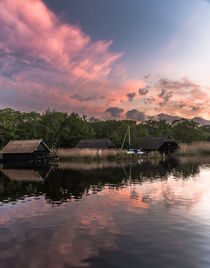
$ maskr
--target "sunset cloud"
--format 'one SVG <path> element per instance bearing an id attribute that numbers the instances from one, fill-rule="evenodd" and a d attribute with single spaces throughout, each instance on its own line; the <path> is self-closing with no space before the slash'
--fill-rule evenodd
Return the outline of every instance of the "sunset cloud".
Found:
<path id="1" fill-rule="evenodd" d="M 173 80 L 162 78 L 157 83 L 158 86 L 165 89 L 172 89 L 176 90 L 185 89 L 195 89 L 199 90 L 200 88 L 200 86 L 198 84 L 194 83 L 188 79 L 187 78 L 183 78 L 183 79 L 179 81 L 180 80 Z"/>
<path id="2" fill-rule="evenodd" d="M 48 108 L 69 112 L 75 112 L 82 114 L 93 115 L 105 119 L 110 116 L 114 118 L 126 118 L 126 113 L 132 111 L 144 111 L 145 115 L 150 116 L 162 112 L 186 117 L 199 116 L 210 117 L 209 106 L 209 98 L 208 89 L 186 77 L 174 80 L 159 76 L 157 80 L 149 73 L 135 79 L 127 75 L 129 71 L 122 58 L 124 51 L 113 51 L 112 45 L 115 40 L 101 40 L 95 41 L 77 25 L 66 22 L 62 17 L 49 9 L 42 0 L 1 0 L 0 5 L 0 108 L 9 107 L 22 110 L 33 110 L 42 111 Z"/>
<path id="3" fill-rule="evenodd" d="M 128 99 L 128 101 L 133 101 L 134 97 L 135 99 L 136 93 L 134 92 L 130 93 L 127 93 L 126 95 Z"/>
<path id="4" fill-rule="evenodd" d="M 146 95 L 149 91 L 149 87 L 145 87 L 147 88 L 140 88 L 139 91 L 139 95 Z"/>
<path id="5" fill-rule="evenodd" d="M 85 80 L 100 79 L 107 76 L 111 70 L 111 64 L 116 60 L 122 56 L 122 53 L 113 53 L 109 52 L 109 48 L 113 41 L 105 41 L 91 42 L 91 38 L 87 35 L 77 26 L 64 23 L 53 13 L 49 10 L 41 0 L 28 0 L 27 3 L 23 0 L 3 0 L 0 4 L 0 18 L 1 28 L 0 41 L 1 55 L 5 57 L 10 57 L 18 63 L 26 66 L 24 67 L 42 67 L 43 69 L 47 67 L 52 70 L 57 70 L 68 73 L 72 79 L 76 80 L 80 79 Z M 27 68 L 24 69 L 22 65 L 22 70 L 26 70 Z"/>
<path id="6" fill-rule="evenodd" d="M 163 105 L 165 104 L 171 99 L 173 95 L 172 91 L 169 91 L 165 89 L 162 89 L 160 94 L 158 96 L 164 100 L 158 104 Z"/>
<path id="7" fill-rule="evenodd" d="M 146 118 L 145 114 L 142 112 L 135 109 L 133 109 L 128 111 L 127 110 L 126 117 L 128 119 L 135 120 L 141 122 L 145 120 Z"/>
<path id="8" fill-rule="evenodd" d="M 111 117 L 114 118 L 119 118 L 121 113 L 125 110 L 124 109 L 116 107 L 110 107 L 104 112 L 110 113 Z"/>
<path id="9" fill-rule="evenodd" d="M 1 67 L 0 72 L 1 104 L 14 105 L 13 96 L 17 107 L 24 109 L 29 102 L 32 109 L 42 109 L 47 106 L 59 108 L 63 105 L 64 109 L 71 104 L 71 112 L 76 100 L 80 102 L 101 99 L 100 91 L 104 91 L 103 85 L 107 88 L 107 81 L 115 63 L 122 55 L 122 53 L 111 52 L 110 48 L 112 41 L 100 41 L 95 42 L 77 26 L 65 23 L 51 11 L 47 7 L 41 0 L 4 0 L 0 2 L 0 61 Z"/>
<path id="10" fill-rule="evenodd" d="M 157 81 L 154 86 L 157 96 L 156 94 L 155 100 L 158 105 L 155 109 L 156 113 L 167 113 L 171 115 L 178 115 L 184 117 L 191 118 L 195 116 L 202 116 L 206 117 L 208 113 L 209 101 L 209 97 L 208 92 L 205 87 L 193 82 L 187 78 L 183 78 L 179 80 L 173 80 L 162 78 Z"/>

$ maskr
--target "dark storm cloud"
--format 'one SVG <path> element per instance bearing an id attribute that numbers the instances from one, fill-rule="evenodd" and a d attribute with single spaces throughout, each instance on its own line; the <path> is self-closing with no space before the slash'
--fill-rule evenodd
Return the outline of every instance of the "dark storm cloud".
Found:
<path id="1" fill-rule="evenodd" d="M 112 115 L 110 116 L 114 118 L 120 117 L 120 115 L 124 110 L 124 109 L 117 107 L 110 107 L 104 112 L 108 112 Z"/>
<path id="2" fill-rule="evenodd" d="M 140 121 L 140 122 L 145 120 L 145 114 L 142 112 L 135 109 L 133 109 L 126 112 L 126 118 L 128 119 L 137 120 L 135 121 Z"/>
<path id="3" fill-rule="evenodd" d="M 134 97 L 135 99 L 136 94 L 137 93 L 134 92 L 130 93 L 126 94 L 126 95 L 128 99 L 128 101 L 133 101 Z"/>

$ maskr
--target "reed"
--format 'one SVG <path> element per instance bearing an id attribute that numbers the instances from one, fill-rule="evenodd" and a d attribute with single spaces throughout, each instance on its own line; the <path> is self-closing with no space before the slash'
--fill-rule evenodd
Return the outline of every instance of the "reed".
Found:
<path id="1" fill-rule="evenodd" d="M 127 158 L 126 150 L 116 149 L 107 149 L 103 150 L 99 149 L 74 149 L 76 148 L 70 149 L 65 149 L 61 148 L 56 150 L 56 152 L 59 157 L 59 159 L 64 160 L 84 160 L 88 161 L 104 159 L 111 160 L 123 159 Z"/>
<path id="2" fill-rule="evenodd" d="M 176 154 L 179 155 L 210 155 L 210 142 L 196 142 L 189 144 L 183 143 L 179 144 L 179 149 Z"/>
<path id="3" fill-rule="evenodd" d="M 57 149 L 56 153 L 58 156 L 60 160 L 77 161 L 83 161 L 88 162 L 102 160 L 115 161 L 126 160 L 132 160 L 140 158 L 145 159 L 161 159 L 164 157 L 158 152 L 153 152 L 141 156 L 137 156 L 137 154 L 127 154 L 127 150 L 115 149 L 103 149 L 105 150 L 97 149 L 77 149 L 73 148 L 71 149 L 67 149 L 59 148 L 61 149 Z"/>

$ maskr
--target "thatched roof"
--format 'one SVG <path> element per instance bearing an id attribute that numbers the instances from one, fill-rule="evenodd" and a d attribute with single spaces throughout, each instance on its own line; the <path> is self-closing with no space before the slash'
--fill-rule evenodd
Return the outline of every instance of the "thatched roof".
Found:
<path id="1" fill-rule="evenodd" d="M 9 142 L 0 152 L 2 154 L 19 154 L 32 153 L 35 151 L 39 151 L 39 148 L 37 148 L 41 145 L 45 147 L 47 151 L 51 152 L 50 151 L 50 150 L 46 144 L 41 140 L 11 140 L 13 141 L 9 141 Z"/>
<path id="2" fill-rule="evenodd" d="M 34 170 L 14 169 L 3 169 L 0 171 L 10 179 L 10 180 L 15 181 L 25 181 L 42 182 L 43 180 L 39 173 Z"/>
<path id="3" fill-rule="evenodd" d="M 146 139 L 142 142 L 140 144 L 140 148 L 143 150 L 156 150 L 160 149 L 161 146 L 165 143 L 173 143 L 175 146 L 176 144 L 177 143 L 168 137 L 166 136 L 162 136 L 160 137 L 151 137 Z M 177 146 L 178 148 L 178 145 Z"/>
<path id="4" fill-rule="evenodd" d="M 108 139 L 82 139 L 84 140 L 80 140 L 80 141 L 76 146 L 76 148 L 82 148 L 80 149 L 84 148 L 97 149 L 104 149 L 115 148 L 115 145 Z"/>

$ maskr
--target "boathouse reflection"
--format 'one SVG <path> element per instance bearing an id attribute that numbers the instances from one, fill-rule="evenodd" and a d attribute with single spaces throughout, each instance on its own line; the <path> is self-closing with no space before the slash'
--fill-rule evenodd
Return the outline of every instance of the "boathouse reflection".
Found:
<path id="1" fill-rule="evenodd" d="M 125 187 L 129 184 L 137 183 L 142 184 L 146 181 L 167 180 L 169 176 L 173 176 L 174 178 L 185 179 L 196 175 L 199 171 L 199 163 L 187 162 L 183 163 L 176 159 L 168 159 L 165 161 L 141 161 L 137 164 L 131 164 L 127 165 L 123 164 L 116 164 L 111 167 L 107 164 L 103 167 L 102 163 L 98 165 L 94 163 L 91 169 L 91 164 L 79 165 L 79 169 L 76 168 L 76 164 L 68 163 L 60 167 L 41 166 L 37 167 L 33 166 L 26 166 L 22 167 L 12 166 L 5 166 L 0 171 L 0 200 L 2 203 L 11 201 L 13 202 L 28 196 L 34 196 L 45 195 L 47 202 L 53 205 L 59 205 L 64 202 L 68 202 L 74 199 L 80 199 L 85 195 L 97 193 L 107 187 L 111 189 L 119 189 Z"/>

